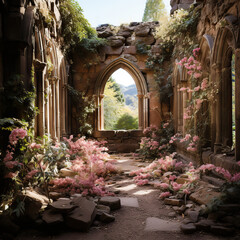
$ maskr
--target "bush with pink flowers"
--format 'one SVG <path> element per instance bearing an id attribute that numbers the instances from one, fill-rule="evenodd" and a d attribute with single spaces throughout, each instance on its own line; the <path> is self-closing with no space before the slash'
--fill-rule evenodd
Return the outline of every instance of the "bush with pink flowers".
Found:
<path id="1" fill-rule="evenodd" d="M 69 156 L 70 160 L 70 168 L 75 174 L 75 176 L 71 178 L 56 178 L 51 181 L 54 190 L 68 195 L 75 193 L 81 193 L 84 195 L 99 195 L 97 196 L 109 195 L 110 193 L 106 191 L 105 186 L 104 178 L 112 174 L 118 172 L 116 168 L 108 158 L 110 157 L 106 151 L 109 150 L 101 145 L 103 144 L 96 141 L 90 140 L 86 140 L 84 136 L 74 141 L 72 136 L 68 139 L 64 138 L 65 143 L 66 143 L 68 148 L 67 152 Z"/>
<path id="2" fill-rule="evenodd" d="M 170 153 L 174 151 L 173 145 L 169 144 L 170 138 L 173 134 L 174 132 L 173 125 L 172 121 L 166 121 L 168 122 L 163 122 L 160 128 L 156 127 L 157 126 L 152 125 L 144 130 L 143 132 L 145 136 L 141 139 L 140 145 L 140 149 L 138 151 L 140 155 L 147 159 L 153 159 L 158 158 L 165 155 L 166 153 Z"/>

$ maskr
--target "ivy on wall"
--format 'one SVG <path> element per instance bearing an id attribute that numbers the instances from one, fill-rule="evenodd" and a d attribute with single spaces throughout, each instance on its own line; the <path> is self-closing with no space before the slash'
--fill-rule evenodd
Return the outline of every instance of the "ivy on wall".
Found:
<path id="1" fill-rule="evenodd" d="M 154 78 L 159 87 L 160 91 L 160 98 L 161 102 L 170 105 L 170 98 L 173 94 L 172 89 L 172 64 L 165 64 L 175 60 L 176 58 L 180 58 L 186 55 L 190 55 L 194 49 L 198 46 L 198 41 L 196 36 L 197 32 L 197 26 L 200 14 L 200 8 L 193 5 L 189 10 L 181 10 L 175 11 L 175 13 L 167 19 L 164 20 L 167 22 L 162 22 L 157 30 L 156 34 L 158 38 L 160 53 L 156 54 L 148 50 L 148 58 L 146 64 L 147 67 L 154 70 Z M 146 49 L 142 45 L 140 49 Z"/>

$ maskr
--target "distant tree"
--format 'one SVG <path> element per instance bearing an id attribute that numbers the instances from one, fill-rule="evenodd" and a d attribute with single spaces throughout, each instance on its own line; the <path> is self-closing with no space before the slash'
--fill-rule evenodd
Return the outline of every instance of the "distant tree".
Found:
<path id="1" fill-rule="evenodd" d="M 138 119 L 134 117 L 127 113 L 126 113 L 122 115 L 118 120 L 115 126 L 115 129 L 122 129 L 127 130 L 134 129 L 138 129 Z"/>
<path id="2" fill-rule="evenodd" d="M 112 88 L 115 93 L 114 97 L 118 99 L 117 100 L 121 103 L 124 103 L 125 101 L 125 99 L 120 87 L 121 86 L 117 83 L 116 82 L 111 76 L 108 81 L 111 83 L 112 83 L 112 85 L 108 87 Z"/>
<path id="3" fill-rule="evenodd" d="M 165 5 L 162 0 L 147 0 L 145 7 L 144 14 L 142 20 L 143 22 L 154 21 L 159 21 L 160 18 L 164 15 L 166 15 L 166 12 Z"/>

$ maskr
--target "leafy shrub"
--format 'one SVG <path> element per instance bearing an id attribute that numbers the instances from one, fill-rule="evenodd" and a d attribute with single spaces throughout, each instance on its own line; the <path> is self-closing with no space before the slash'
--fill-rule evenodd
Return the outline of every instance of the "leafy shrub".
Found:
<path id="1" fill-rule="evenodd" d="M 154 159 L 165 155 L 169 153 L 173 152 L 174 149 L 172 144 L 169 143 L 174 131 L 173 124 L 171 121 L 170 122 L 162 123 L 162 126 L 159 128 L 153 125 L 145 129 L 143 133 L 144 133 L 145 137 L 141 138 L 140 149 L 137 151 L 146 158 Z"/>
<path id="2" fill-rule="evenodd" d="M 115 129 L 123 129 L 127 130 L 134 129 L 138 129 L 138 119 L 134 117 L 127 113 L 126 113 L 120 117 L 117 122 L 115 126 Z"/>

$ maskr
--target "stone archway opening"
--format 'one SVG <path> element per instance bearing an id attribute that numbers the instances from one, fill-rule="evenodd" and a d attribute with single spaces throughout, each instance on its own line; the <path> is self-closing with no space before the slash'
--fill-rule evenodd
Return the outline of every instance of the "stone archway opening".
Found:
<path id="1" fill-rule="evenodd" d="M 142 130 L 148 126 L 148 93 L 147 84 L 145 79 L 141 72 L 133 63 L 126 59 L 122 58 L 118 58 L 110 63 L 102 72 L 99 76 L 95 87 L 96 103 L 98 107 L 96 118 L 96 127 L 95 131 L 104 131 L 104 90 L 107 82 L 111 75 L 118 70 L 121 69 L 125 70 L 132 78 L 134 81 L 137 89 L 138 107 L 138 130 Z"/>
<path id="2" fill-rule="evenodd" d="M 104 90 L 103 107 L 104 115 L 103 113 L 104 130 L 134 130 L 139 129 L 138 109 L 138 105 L 137 88 L 135 83 L 132 77 L 126 70 L 120 68 L 114 72 L 107 81 Z"/>

